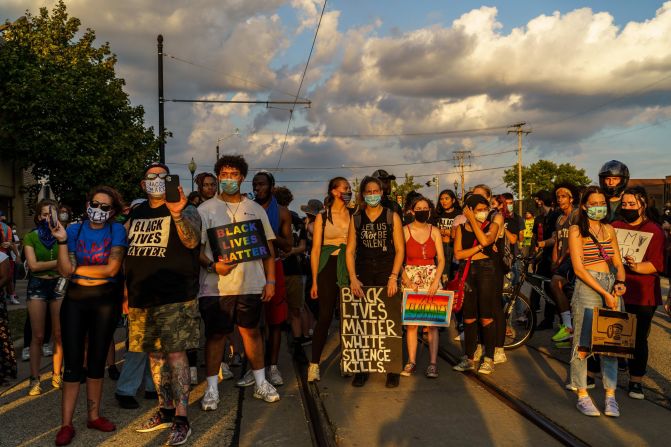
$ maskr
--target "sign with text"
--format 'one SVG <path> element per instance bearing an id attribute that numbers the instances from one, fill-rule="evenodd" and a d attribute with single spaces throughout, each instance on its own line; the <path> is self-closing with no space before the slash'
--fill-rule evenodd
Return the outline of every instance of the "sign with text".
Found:
<path id="1" fill-rule="evenodd" d="M 642 262 L 644 255 L 653 236 L 653 233 L 617 228 L 615 228 L 619 247 L 624 262 L 624 256 L 631 256 L 636 263 Z"/>
<path id="2" fill-rule="evenodd" d="M 261 219 L 259 219 L 229 224 L 207 229 L 208 238 L 214 259 L 217 261 L 223 261 L 228 263 L 235 264 L 265 258 L 269 256 L 269 249 Z"/>
<path id="3" fill-rule="evenodd" d="M 341 290 L 341 346 L 342 350 L 341 365 L 343 373 L 377 372 L 381 373 L 388 372 L 399 373 L 402 368 L 402 350 L 401 299 L 400 294 L 387 298 L 386 287 L 363 287 L 364 298 L 356 297 L 348 286 Z"/>
<path id="4" fill-rule="evenodd" d="M 434 326 L 448 327 L 450 325 L 454 296 L 454 292 L 441 290 L 437 291 L 435 295 L 431 296 L 425 291 L 415 291 L 411 289 L 404 289 L 403 298 L 403 306 L 402 325 L 409 325 Z"/>

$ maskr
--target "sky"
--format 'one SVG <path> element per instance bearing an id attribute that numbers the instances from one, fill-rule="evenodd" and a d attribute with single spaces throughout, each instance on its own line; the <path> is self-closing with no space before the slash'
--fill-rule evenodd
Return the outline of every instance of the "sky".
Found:
<path id="1" fill-rule="evenodd" d="M 186 165 L 193 158 L 199 171 L 212 171 L 218 141 L 222 153 L 244 153 L 253 171 L 264 168 L 273 170 L 278 184 L 288 186 L 295 195 L 294 210 L 311 198 L 324 198 L 328 179 L 339 175 L 355 181 L 381 167 L 401 178 L 406 172 L 423 184 L 437 176 L 439 189 L 452 188 L 459 175 L 452 160 L 455 151 L 471 151 L 472 157 L 466 167 L 465 187 L 487 182 L 496 192 L 504 192 L 503 169 L 517 163 L 517 137 L 506 132 L 511 124 L 524 121 L 531 133 L 523 138 L 523 164 L 543 159 L 574 163 L 596 181 L 599 168 L 606 160 L 617 159 L 627 164 L 633 178 L 660 178 L 671 174 L 668 160 L 671 123 L 671 2 L 596 1 L 592 2 L 512 0 L 483 3 L 472 1 L 328 0 L 307 70 L 306 64 L 324 2 L 319 0 L 67 0 L 68 12 L 96 31 L 99 44 L 107 41 L 118 58 L 117 75 L 125 79 L 131 103 L 144 106 L 146 126 L 158 127 L 156 35 L 164 35 L 165 99 L 272 100 L 294 101 L 296 94 L 313 102 L 310 106 L 280 106 L 180 103 L 165 103 L 166 129 L 173 134 L 166 146 L 166 161 L 188 191 L 191 182 Z M 41 6 L 54 7 L 51 0 L 2 0 L 0 18 L 13 20 L 28 10 L 35 14 Z M 420 190 L 431 197 L 436 196 L 436 185 Z"/>

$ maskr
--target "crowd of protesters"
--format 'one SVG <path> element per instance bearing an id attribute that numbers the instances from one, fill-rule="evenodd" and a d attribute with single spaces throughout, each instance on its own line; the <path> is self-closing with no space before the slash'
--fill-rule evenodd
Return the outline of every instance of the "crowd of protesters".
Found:
<path id="1" fill-rule="evenodd" d="M 46 346 L 53 345 L 52 388 L 62 389 L 62 425 L 56 436 L 56 445 L 68 445 L 76 435 L 72 420 L 81 382 L 87 384 L 87 428 L 111 433 L 117 426 L 100 414 L 105 367 L 111 379 L 118 379 L 115 396 L 122 408 L 137 408 L 136 394 L 144 379 L 146 398 L 159 400 L 157 410 L 136 429 L 141 433 L 170 428 L 167 445 L 185 444 L 192 431 L 187 415 L 190 385 L 198 383 L 197 356 L 203 327 L 206 390 L 200 406 L 205 412 L 218 409 L 220 381 L 234 377 L 230 369 L 244 358 L 248 368 L 236 384 L 241 387 L 254 386 L 254 397 L 271 403 L 281 399 L 277 389 L 284 383 L 279 363 L 283 327 L 290 328 L 293 356 L 303 357 L 309 382 L 321 380 L 320 361 L 339 304 L 341 287 L 349 287 L 354 295 L 363 296 L 363 287 L 380 286 L 392 300 L 402 288 L 434 295 L 463 275 L 463 307 L 456 319 L 463 338 L 463 358 L 453 369 L 488 374 L 507 360 L 504 348 L 507 328 L 501 297 L 506 277 L 518 282 L 521 257 L 533 256 L 532 270 L 548 279 L 555 307 L 546 302 L 537 330 L 554 329 L 553 343 L 572 349 L 568 388 L 577 392 L 577 410 L 590 417 L 602 414 L 587 393 L 600 371 L 605 391 L 604 414 L 617 418 L 619 410 L 615 395 L 619 362 L 615 357 L 591 355 L 580 348 L 594 307 L 608 307 L 637 315 L 635 355 L 625 363 L 629 373 L 629 397 L 644 399 L 641 382 L 646 373 L 648 353 L 647 339 L 655 310 L 662 303 L 660 276 L 666 269 L 667 240 L 671 226 L 671 205 L 661 216 L 652 206 L 643 187 L 628 188 L 629 170 L 620 161 L 607 162 L 599 172 L 599 185 L 581 189 L 569 183 L 557 183 L 553 190 L 534 193 L 536 208 L 517 216 L 512 193 L 494 195 L 487 185 L 477 185 L 461 200 L 452 190 L 443 190 L 434 200 L 416 193 L 406 195 L 403 208 L 390 196 L 394 176 L 381 169 L 362 179 L 355 197 L 347 178 L 335 177 L 326 184 L 324 202 L 314 198 L 301 207 L 305 219 L 287 208 L 294 198 L 288 188 L 277 186 L 272 173 L 262 170 L 251 177 L 253 199 L 240 191 L 249 174 L 245 158 L 228 154 L 217 161 L 214 173 L 202 173 L 195 179 L 199 189 L 186 197 L 180 186 L 177 197 L 167 201 L 166 182 L 170 169 L 162 163 L 152 163 L 142 171 L 141 185 L 146 196 L 125 206 L 118 192 L 107 186 L 93 187 L 84 204 L 85 218 L 75 221 L 72 209 L 49 200 L 40 200 L 35 210 L 35 228 L 21 239 L 3 222 L 0 256 L 0 286 L 8 290 L 0 311 L 0 381 L 16 376 L 16 362 L 7 326 L 7 304 L 17 304 L 13 271 L 24 255 L 28 272 L 26 334 L 22 359 L 30 361 L 29 396 L 41 395 L 40 361 Z M 242 263 L 222 257 L 212 233 L 235 224 L 245 228 L 259 227 L 267 242 L 267 254 Z M 428 378 L 438 378 L 439 328 L 405 325 L 407 360 L 401 371 L 387 371 L 386 387 L 394 388 L 416 372 L 418 340 L 426 333 L 430 359 L 423 373 Z M 653 234 L 647 250 L 639 260 L 619 254 L 617 228 Z M 120 377 L 115 365 L 113 336 L 124 314 L 128 321 L 128 348 Z M 351 384 L 364 387 L 369 373 L 355 373 Z M 541 307 L 540 297 L 531 297 L 534 311 Z"/>

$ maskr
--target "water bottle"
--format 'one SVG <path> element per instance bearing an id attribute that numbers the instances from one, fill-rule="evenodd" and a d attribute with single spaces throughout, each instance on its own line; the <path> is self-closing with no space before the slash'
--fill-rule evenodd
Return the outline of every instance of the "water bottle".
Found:
<path id="1" fill-rule="evenodd" d="M 57 295 L 62 296 L 64 295 L 68 285 L 69 281 L 69 279 L 65 277 L 60 277 L 57 282 L 54 290 Z"/>

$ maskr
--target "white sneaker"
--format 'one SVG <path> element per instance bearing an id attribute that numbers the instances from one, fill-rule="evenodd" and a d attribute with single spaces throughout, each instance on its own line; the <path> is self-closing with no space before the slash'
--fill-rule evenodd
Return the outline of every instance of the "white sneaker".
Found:
<path id="1" fill-rule="evenodd" d="M 219 402 L 220 401 L 219 396 L 217 390 L 207 389 L 203 398 L 201 401 L 201 407 L 203 411 L 216 410 Z"/>
<path id="2" fill-rule="evenodd" d="M 233 372 L 230 369 L 228 364 L 222 361 L 221 366 L 219 372 L 219 380 L 228 380 L 233 378 L 234 376 Z"/>
<path id="3" fill-rule="evenodd" d="M 197 367 L 193 366 L 195 367 L 190 367 L 190 379 L 191 385 L 196 385 L 198 384 L 198 380 Z"/>
<path id="4" fill-rule="evenodd" d="M 13 305 L 17 305 L 20 304 L 20 301 L 18 300 L 16 295 L 11 295 L 9 298 L 9 303 Z"/>
<path id="5" fill-rule="evenodd" d="M 274 386 L 280 386 L 284 384 L 283 379 L 277 365 L 272 365 L 267 369 L 268 381 Z"/>
<path id="6" fill-rule="evenodd" d="M 503 348 L 501 347 L 497 347 L 496 349 L 495 347 L 494 360 L 493 358 L 494 364 L 506 363 L 507 359 L 507 358 Z"/>
<path id="7" fill-rule="evenodd" d="M 267 402 L 272 403 L 280 400 L 280 397 L 277 391 L 269 381 L 265 381 L 259 386 L 255 386 L 253 397 L 258 399 L 262 399 Z"/>
<path id="8" fill-rule="evenodd" d="M 49 344 L 43 344 L 42 348 L 42 352 L 44 357 L 49 357 L 53 355 L 53 351 L 51 345 Z"/>
<path id="9" fill-rule="evenodd" d="M 320 372 L 319 365 L 315 363 L 310 363 L 308 369 L 308 374 L 307 381 L 309 382 L 320 381 Z"/>
<path id="10" fill-rule="evenodd" d="M 29 347 L 25 347 L 22 349 L 21 358 L 23 362 L 28 361 L 30 358 L 30 349 Z"/>
<path id="11" fill-rule="evenodd" d="M 478 370 L 478 374 L 481 374 L 488 375 L 492 373 L 494 369 L 493 364 L 493 360 L 487 357 L 484 357 L 484 359 L 480 366 Z"/>
<path id="12" fill-rule="evenodd" d="M 250 368 L 241 379 L 236 382 L 236 386 L 241 387 L 248 387 L 255 384 L 255 379 L 253 373 L 253 372 Z"/>
<path id="13" fill-rule="evenodd" d="M 475 352 L 473 356 L 473 362 L 476 364 L 478 364 L 483 354 L 484 350 L 484 346 L 480 344 L 478 344 Z"/>

